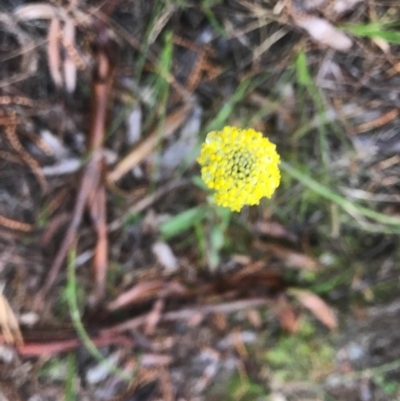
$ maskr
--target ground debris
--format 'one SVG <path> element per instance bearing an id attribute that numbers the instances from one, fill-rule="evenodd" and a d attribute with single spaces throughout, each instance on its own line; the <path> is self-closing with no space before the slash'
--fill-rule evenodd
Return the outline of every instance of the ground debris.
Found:
<path id="1" fill-rule="evenodd" d="M 10 401 L 106 400 L 110 401 L 257 400 L 270 398 L 275 401 L 322 400 L 331 395 L 338 401 L 391 401 L 399 398 L 398 283 L 399 236 L 394 220 L 399 214 L 399 77 L 397 21 L 400 15 L 396 2 L 323 0 L 136 1 L 5 1 L 0 7 L 0 277 L 5 292 L 0 296 L 0 397 Z M 199 178 L 198 149 L 207 134 L 226 125 L 255 128 L 276 142 L 282 164 L 290 165 L 302 178 L 295 178 L 282 169 L 281 185 L 273 199 L 235 214 L 216 206 Z M 71 270 L 76 277 L 75 291 L 71 291 Z"/>

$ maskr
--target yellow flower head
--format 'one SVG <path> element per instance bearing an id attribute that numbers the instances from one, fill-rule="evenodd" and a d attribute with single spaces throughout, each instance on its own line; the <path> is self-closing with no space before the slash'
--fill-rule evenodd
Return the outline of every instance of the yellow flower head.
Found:
<path id="1" fill-rule="evenodd" d="M 202 167 L 201 172 L 203 180 L 208 187 L 215 190 L 214 199 L 215 203 L 227 207 L 235 211 L 240 211 L 244 205 L 257 205 L 262 197 L 270 198 L 280 183 L 280 172 L 278 166 L 280 158 L 276 150 L 276 146 L 261 134 L 253 129 L 243 129 L 227 126 L 221 131 L 214 131 L 210 132 L 202 146 L 200 155 L 197 161 Z"/>

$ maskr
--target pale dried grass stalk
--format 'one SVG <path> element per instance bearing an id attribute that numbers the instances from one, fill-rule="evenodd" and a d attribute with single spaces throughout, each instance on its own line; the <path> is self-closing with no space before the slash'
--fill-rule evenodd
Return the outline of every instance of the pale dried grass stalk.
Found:
<path id="1" fill-rule="evenodd" d="M 48 32 L 47 55 L 50 74 L 54 83 L 56 87 L 61 88 L 63 84 L 63 78 L 61 72 L 61 65 L 59 43 L 59 38 L 61 30 L 60 24 L 60 20 L 57 18 L 53 18 L 50 23 Z"/>
<path id="2" fill-rule="evenodd" d="M 296 25 L 306 30 L 312 38 L 318 42 L 340 51 L 345 51 L 350 49 L 352 45 L 352 40 L 346 35 L 337 29 L 330 23 L 327 20 L 313 16 L 293 15 Z"/>
<path id="3" fill-rule="evenodd" d="M 17 319 L 4 295 L 0 293 L 0 325 L 4 338 L 5 342 L 10 344 L 21 345 L 23 344 L 23 340 L 22 336 Z"/>
<path id="4" fill-rule="evenodd" d="M 65 22 L 62 37 L 63 44 L 67 51 L 65 59 L 63 65 L 64 79 L 66 91 L 70 93 L 73 93 L 76 87 L 77 75 L 77 65 L 75 61 L 80 59 L 74 45 L 75 41 L 75 31 L 76 29 L 74 20 L 68 18 Z"/>

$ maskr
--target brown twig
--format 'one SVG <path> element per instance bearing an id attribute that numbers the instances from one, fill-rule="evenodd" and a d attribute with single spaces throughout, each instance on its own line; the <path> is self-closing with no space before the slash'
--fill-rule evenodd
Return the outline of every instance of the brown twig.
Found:
<path id="1" fill-rule="evenodd" d="M 0 215 L 0 225 L 10 229 L 25 232 L 29 232 L 33 231 L 33 225 L 26 223 L 14 220 Z"/>
<path id="2" fill-rule="evenodd" d="M 96 284 L 97 299 L 101 299 L 104 294 L 105 290 L 106 274 L 108 266 L 108 239 L 107 232 L 106 209 L 106 189 L 101 181 L 98 188 L 93 188 L 89 201 L 91 207 L 90 211 L 93 225 L 97 235 L 97 243 L 94 252 L 93 267 Z"/>
<path id="3" fill-rule="evenodd" d="M 18 346 L 17 350 L 20 355 L 28 357 L 37 356 L 43 357 L 69 351 L 77 348 L 82 345 L 80 339 L 70 339 L 68 340 L 63 340 L 43 342 L 27 342 L 26 344 Z M 119 336 L 107 337 L 101 336 L 92 339 L 93 343 L 98 347 L 117 344 L 132 347 L 134 341 L 124 336 Z"/>
<path id="4" fill-rule="evenodd" d="M 132 149 L 114 168 L 108 175 L 107 178 L 108 182 L 116 182 L 126 173 L 146 158 L 154 149 L 160 139 L 159 130 L 155 129 L 143 140 Z M 164 128 L 161 133 L 163 138 L 167 138 L 181 126 L 186 119 L 189 113 L 192 108 L 192 104 L 185 104 L 181 108 L 169 115 L 166 119 Z"/>
<path id="5" fill-rule="evenodd" d="M 181 309 L 182 310 L 168 312 L 162 315 L 159 320 L 161 322 L 172 322 L 182 320 L 187 320 L 191 318 L 196 314 L 201 314 L 206 315 L 212 313 L 231 313 L 250 308 L 261 306 L 266 306 L 270 304 L 269 298 L 254 298 L 252 299 L 247 299 L 213 305 L 205 305 L 191 308 Z M 113 335 L 130 330 L 136 330 L 148 322 L 148 315 L 143 315 L 126 321 L 101 331 L 102 335 Z"/>
<path id="6" fill-rule="evenodd" d="M 36 300 L 35 307 L 41 307 L 48 292 L 54 283 L 69 250 L 77 234 L 78 229 L 86 206 L 89 210 L 97 236 L 97 242 L 94 255 L 94 267 L 97 299 L 101 298 L 104 292 L 107 266 L 107 254 L 108 250 L 106 216 L 106 203 L 105 188 L 102 181 L 104 161 L 104 157 L 102 148 L 105 134 L 107 109 L 113 77 L 113 58 L 112 45 L 102 21 L 97 21 L 95 28 L 97 35 L 96 44 L 96 62 L 92 77 L 91 121 L 87 144 L 89 155 L 89 160 L 84 169 L 81 182 L 73 212 L 73 217 L 60 248 L 48 273 L 47 278 Z"/>
<path id="7" fill-rule="evenodd" d="M 92 186 L 97 184 L 100 178 L 96 159 L 93 156 L 85 168 L 77 198 L 72 215 L 72 219 L 65 236 L 47 275 L 46 280 L 37 297 L 34 308 L 41 309 L 43 305 L 45 297 L 55 281 L 68 252 L 73 242 L 82 218 L 85 206 L 91 190 Z"/>
<path id="8" fill-rule="evenodd" d="M 104 166 L 105 164 L 102 149 L 105 136 L 107 109 L 111 89 L 113 80 L 114 66 L 114 53 L 112 49 L 112 42 L 108 36 L 103 21 L 98 21 L 97 30 L 97 64 L 93 76 L 92 109 L 92 116 L 88 147 L 92 152 L 101 154 L 101 158 L 97 160 L 97 168 L 103 177 Z M 102 179 L 96 184 L 92 185 L 87 204 L 90 211 L 93 224 L 97 237 L 97 241 L 94 253 L 93 268 L 96 284 L 96 299 L 99 300 L 104 296 L 105 288 L 106 274 L 108 266 L 108 245 L 106 211 L 106 194 L 105 183 Z"/>
<path id="9" fill-rule="evenodd" d="M 397 118 L 399 114 L 399 112 L 397 109 L 393 109 L 378 118 L 372 121 L 371 121 L 358 125 L 354 130 L 356 134 L 364 133 L 369 131 L 373 129 L 375 129 L 387 124 Z"/>

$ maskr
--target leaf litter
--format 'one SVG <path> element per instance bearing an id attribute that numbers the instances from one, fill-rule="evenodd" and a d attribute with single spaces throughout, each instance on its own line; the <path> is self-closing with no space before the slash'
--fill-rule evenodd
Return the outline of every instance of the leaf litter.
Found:
<path id="1" fill-rule="evenodd" d="M 375 1 L 305 1 L 149 2 L 31 2 L 17 6 L 10 0 L 1 6 L 0 86 L 2 91 L 0 152 L 0 276 L 6 284 L 2 318 L 3 341 L 15 342 L 16 353 L 2 359 L 7 369 L 1 376 L 0 390 L 14 401 L 27 391 L 32 399 L 64 399 L 74 382 L 75 398 L 163 400 L 238 398 L 257 389 L 289 399 L 295 382 L 279 388 L 276 374 L 266 363 L 269 350 L 283 353 L 276 339 L 282 328 L 303 350 L 304 320 L 312 321 L 318 334 L 337 327 L 343 301 L 366 302 L 393 282 L 396 235 L 385 234 L 385 222 L 399 213 L 397 205 L 398 163 L 392 158 L 400 142 L 395 130 L 398 118 L 396 47 L 390 41 L 396 37 L 388 32 L 387 18 L 398 15 L 398 6 Z M 301 172 L 287 179 L 275 201 L 232 217 L 210 207 L 204 188 L 196 184 L 197 167 L 192 163 L 206 127 L 218 129 L 227 124 L 250 125 L 270 135 Z M 340 399 L 341 379 L 332 367 L 327 388 L 340 401 L 392 389 L 390 376 L 366 384 Z M 82 322 L 87 338 L 72 328 L 68 308 L 70 300 L 64 260 L 72 248 L 76 249 L 76 319 Z M 42 363 L 45 355 L 53 363 L 65 364 L 68 352 L 77 358 L 68 360 L 72 379 L 54 381 Z M 347 208 L 336 218 L 330 188 L 344 191 Z M 376 24 L 381 18 L 384 35 L 358 35 L 369 21 Z M 317 259 L 328 249 L 342 268 L 333 271 Z M 308 82 L 293 74 L 300 53 L 304 55 Z M 177 216 L 185 221 L 166 238 L 159 235 L 165 222 L 176 223 Z M 372 143 L 375 152 L 351 154 L 349 145 Z M 133 377 L 129 384 L 106 369 L 111 364 Z M 304 382 L 309 393 L 322 398 L 323 382 L 312 384 Z M 365 263 L 365 254 L 380 268 L 357 271 L 357 264 Z M 84 337 L 96 346 L 104 362 L 96 362 Z M 24 325 L 22 316 L 35 312 L 40 320 Z M 209 248 L 218 253 L 215 268 L 209 269 Z M 238 372 L 241 392 L 228 394 Z M 319 160 L 328 158 L 332 169 L 325 172 Z M 330 224 L 342 235 L 329 238 Z M 384 215 L 381 225 L 372 225 L 372 219 Z M 354 199 L 366 208 L 349 208 Z M 218 382 L 223 383 L 224 395 L 219 394 Z M 298 181 L 305 174 L 315 179 Z"/>

